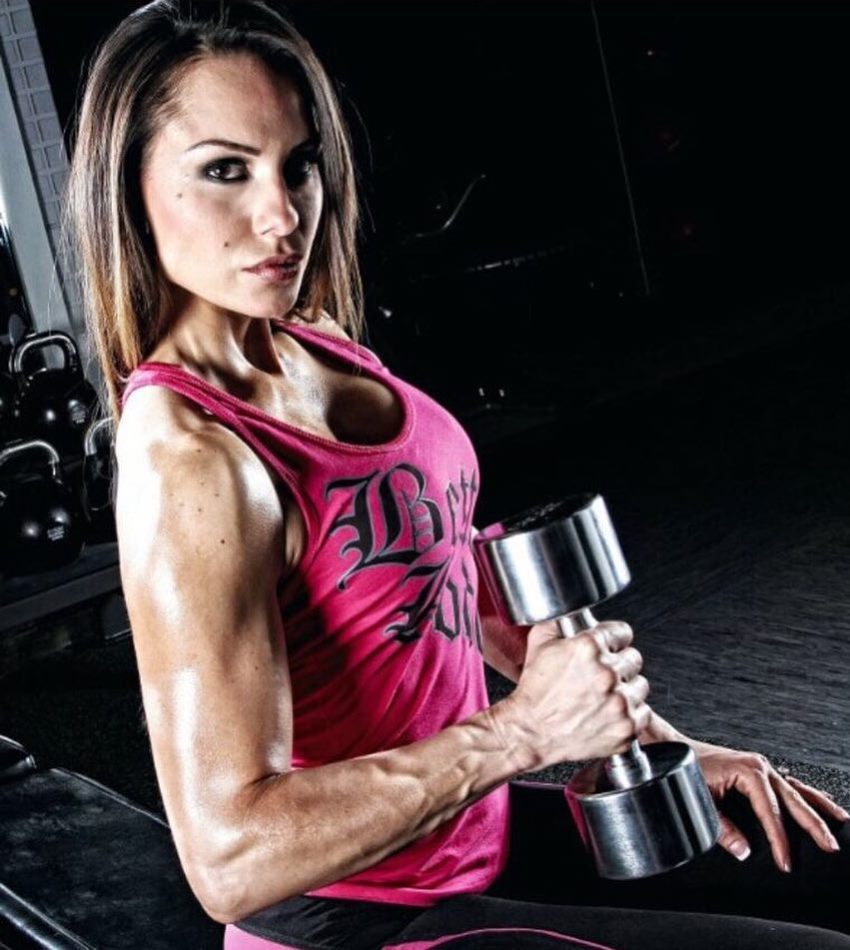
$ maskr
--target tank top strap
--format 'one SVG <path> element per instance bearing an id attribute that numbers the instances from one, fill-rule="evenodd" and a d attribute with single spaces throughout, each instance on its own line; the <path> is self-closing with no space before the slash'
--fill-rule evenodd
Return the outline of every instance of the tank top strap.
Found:
<path id="1" fill-rule="evenodd" d="M 371 363 L 375 368 L 387 369 L 375 352 L 366 346 L 355 341 L 329 334 L 303 323 L 295 324 L 282 319 L 273 319 L 272 324 L 284 332 L 293 335 L 296 339 L 303 337 L 310 343 L 338 358 L 344 362 L 357 366 L 364 361 Z"/>
<path id="2" fill-rule="evenodd" d="M 136 390 L 148 385 L 162 386 L 182 395 L 201 407 L 205 412 L 233 430 L 261 459 L 273 472 L 279 476 L 300 505 L 306 517 L 309 531 L 315 522 L 315 515 L 312 504 L 302 491 L 295 473 L 286 466 L 280 457 L 252 428 L 244 417 L 224 399 L 218 398 L 204 386 L 203 382 L 176 365 L 150 362 L 141 364 L 132 372 L 123 392 L 121 400 L 123 408 L 131 394 Z"/>

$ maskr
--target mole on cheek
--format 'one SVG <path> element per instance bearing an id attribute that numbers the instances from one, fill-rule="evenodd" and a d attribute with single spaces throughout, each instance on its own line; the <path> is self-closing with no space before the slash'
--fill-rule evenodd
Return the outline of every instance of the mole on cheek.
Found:
<path id="1" fill-rule="evenodd" d="M 225 241 L 224 243 L 224 247 L 229 247 L 229 242 Z"/>
<path id="2" fill-rule="evenodd" d="M 183 197 L 182 193 L 177 193 L 176 197 L 179 199 Z"/>

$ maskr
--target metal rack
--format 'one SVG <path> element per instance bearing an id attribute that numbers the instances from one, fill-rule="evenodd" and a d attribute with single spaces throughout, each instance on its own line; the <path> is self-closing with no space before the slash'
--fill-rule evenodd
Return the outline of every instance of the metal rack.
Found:
<path id="1" fill-rule="evenodd" d="M 0 585 L 0 678 L 28 662 L 65 649 L 74 650 L 111 643 L 129 636 L 130 626 L 120 586 L 117 543 L 112 542 L 87 547 L 76 561 L 65 567 L 25 577 L 4 579 Z"/>
<path id="2" fill-rule="evenodd" d="M 6 290 L 0 305 L 0 343 L 10 347 L 24 331 L 53 329 L 69 332 L 85 352 L 86 338 L 77 284 L 69 278 L 73 270 L 61 254 L 61 206 L 68 165 L 64 141 L 29 0 L 0 0 L 0 216 L 6 224 L 0 236 L 0 282 Z M 0 678 L 26 662 L 61 650 L 119 639 L 129 634 L 129 624 L 120 588 L 117 543 L 89 545 L 71 565 L 25 577 L 0 578 Z M 87 368 L 87 376 L 97 373 L 97 366 Z"/>

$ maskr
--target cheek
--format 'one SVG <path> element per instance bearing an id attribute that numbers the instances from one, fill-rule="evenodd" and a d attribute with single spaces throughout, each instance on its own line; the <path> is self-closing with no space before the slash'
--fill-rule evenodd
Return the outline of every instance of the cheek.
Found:
<path id="1" fill-rule="evenodd" d="M 305 189 L 303 193 L 299 198 L 297 205 L 299 216 L 310 234 L 315 234 L 321 217 L 324 200 L 324 193 L 321 179 L 317 179 L 316 185 L 309 189 Z"/>
<path id="2" fill-rule="evenodd" d="M 166 272 L 173 276 L 176 270 L 203 270 L 210 257 L 206 251 L 221 247 L 222 241 L 227 239 L 228 231 L 233 225 L 233 208 L 226 201 L 215 195 L 192 188 L 191 183 L 179 182 L 170 187 L 167 193 L 151 204 L 150 208 L 160 257 Z"/>
<path id="3" fill-rule="evenodd" d="M 193 187 L 191 183 L 186 182 L 172 187 L 167 200 L 163 205 L 163 222 L 167 228 L 178 229 L 182 234 L 191 233 L 199 236 L 208 235 L 210 225 L 232 219 L 234 212 L 232 201 L 228 201 L 226 196 L 204 189 Z"/>

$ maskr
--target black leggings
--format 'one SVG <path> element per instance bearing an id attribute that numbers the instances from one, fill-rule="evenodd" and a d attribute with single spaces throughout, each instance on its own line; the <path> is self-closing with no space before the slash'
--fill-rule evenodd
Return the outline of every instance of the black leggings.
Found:
<path id="1" fill-rule="evenodd" d="M 285 946 L 313 950 L 426 950 L 431 947 L 482 949 L 585 947 L 607 950 L 757 950 L 829 950 L 850 947 L 850 825 L 828 821 L 842 848 L 837 854 L 825 854 L 786 816 L 792 848 L 792 873 L 777 870 L 764 835 L 746 800 L 734 794 L 724 803 L 724 810 L 749 838 L 753 854 L 741 863 L 718 847 L 687 866 L 653 878 L 626 883 L 599 880 L 574 828 L 560 785 L 511 782 L 511 856 L 507 867 L 485 894 L 451 897 L 428 909 L 319 898 L 296 898 L 240 922 L 237 927 Z"/>

